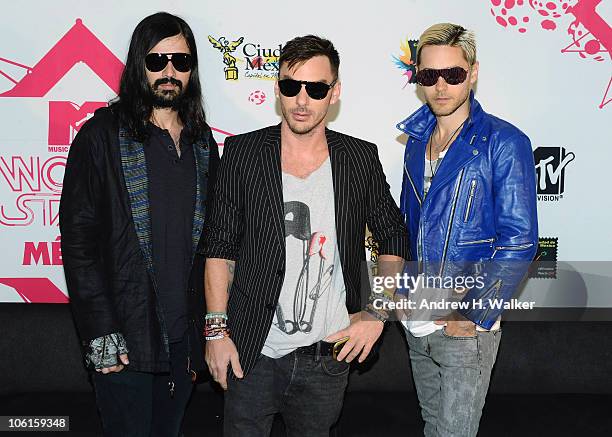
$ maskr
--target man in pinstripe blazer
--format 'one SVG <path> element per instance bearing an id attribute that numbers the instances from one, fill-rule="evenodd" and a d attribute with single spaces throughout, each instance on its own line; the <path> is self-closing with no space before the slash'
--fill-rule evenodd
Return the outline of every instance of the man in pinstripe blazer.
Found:
<path id="1" fill-rule="evenodd" d="M 224 428 L 227 436 L 269 436 L 274 414 L 281 412 L 289 435 L 326 436 L 339 416 L 348 379 L 349 363 L 356 358 L 363 362 L 381 333 L 385 315 L 374 312 L 360 298 L 362 264 L 365 260 L 364 240 L 366 223 L 379 243 L 381 261 L 401 261 L 409 258 L 408 237 L 400 212 L 391 195 L 374 144 L 326 129 L 325 119 L 329 106 L 338 102 L 340 92 L 338 77 L 339 55 L 330 41 L 311 35 L 290 40 L 283 48 L 279 59 L 280 75 L 274 89 L 282 110 L 281 124 L 227 139 L 216 185 L 213 203 L 204 233 L 206 261 L 205 286 L 208 313 L 206 319 L 206 359 L 214 379 L 226 390 Z"/>

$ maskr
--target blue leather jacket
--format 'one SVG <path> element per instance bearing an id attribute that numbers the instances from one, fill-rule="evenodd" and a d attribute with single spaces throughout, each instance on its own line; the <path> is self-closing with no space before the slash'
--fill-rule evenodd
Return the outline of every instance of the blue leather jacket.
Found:
<path id="1" fill-rule="evenodd" d="M 418 254 L 422 273 L 429 276 L 456 277 L 460 274 L 479 275 L 484 282 L 484 286 L 470 288 L 462 300 L 469 302 L 479 300 L 480 304 L 459 310 L 464 316 L 486 329 L 490 329 L 504 309 L 491 305 L 492 301 L 505 302 L 511 298 L 520 284 L 536 251 L 538 242 L 536 176 L 530 139 L 513 125 L 485 112 L 471 93 L 469 118 L 459 136 L 453 143 L 440 164 L 427 196 L 423 199 L 425 153 L 427 142 L 436 124 L 435 116 L 426 104 L 398 125 L 398 129 L 409 135 L 405 152 L 403 181 L 400 206 L 410 235 L 412 254 Z"/>

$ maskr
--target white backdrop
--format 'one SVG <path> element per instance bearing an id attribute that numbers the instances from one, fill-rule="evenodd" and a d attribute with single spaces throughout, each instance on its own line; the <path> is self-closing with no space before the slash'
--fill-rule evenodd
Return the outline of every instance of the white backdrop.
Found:
<path id="1" fill-rule="evenodd" d="M 71 139 L 94 109 L 113 97 L 133 28 L 145 16 L 163 9 L 184 17 L 194 31 L 198 47 L 207 115 L 219 143 L 228 135 L 253 130 L 280 121 L 273 92 L 274 50 L 294 36 L 313 33 L 332 39 L 341 56 L 342 99 L 330 118 L 330 127 L 376 143 L 394 196 L 399 199 L 404 143 L 394 125 L 421 106 L 408 70 L 400 68 L 394 58 L 411 59 L 401 48 L 435 22 L 452 21 L 476 31 L 480 72 L 476 95 L 485 109 L 519 126 L 532 140 L 539 168 L 541 194 L 553 199 L 538 201 L 540 234 L 544 238 L 542 259 L 556 259 L 570 261 L 610 261 L 612 209 L 608 188 L 612 153 L 612 75 L 612 0 L 470 0 L 417 0 L 362 2 L 312 0 L 306 4 L 243 1 L 226 2 L 198 1 L 120 1 L 16 1 L 4 6 L 0 40 L 0 225 L 2 248 L 0 252 L 0 302 L 63 302 L 67 301 L 59 248 L 57 216 L 63 171 Z M 225 79 L 222 54 L 208 41 L 208 35 L 233 41 L 245 38 L 232 55 L 237 58 L 238 80 Z"/>

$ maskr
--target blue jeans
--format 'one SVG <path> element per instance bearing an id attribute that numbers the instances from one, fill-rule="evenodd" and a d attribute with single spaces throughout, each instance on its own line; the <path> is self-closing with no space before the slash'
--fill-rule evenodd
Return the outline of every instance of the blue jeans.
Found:
<path id="1" fill-rule="evenodd" d="M 425 426 L 424 433 L 426 437 L 472 437 L 477 435 L 481 415 L 489 385 L 491 373 L 497 354 L 502 331 L 478 332 L 472 337 L 456 337 L 448 336 L 443 329 L 423 337 L 415 337 L 406 329 L 406 336 L 410 351 L 411 365 L 417 393 Z"/>
<path id="2" fill-rule="evenodd" d="M 329 356 L 317 356 L 301 354 L 294 352 L 275 360 L 261 354 L 252 370 L 242 380 L 228 377 L 228 389 L 225 394 L 224 417 L 224 437 L 269 437 L 275 413 L 281 413 L 288 436 L 313 437 L 329 436 L 330 429 L 338 419 L 342 408 L 344 395 L 348 380 L 349 364 L 338 361 Z"/>

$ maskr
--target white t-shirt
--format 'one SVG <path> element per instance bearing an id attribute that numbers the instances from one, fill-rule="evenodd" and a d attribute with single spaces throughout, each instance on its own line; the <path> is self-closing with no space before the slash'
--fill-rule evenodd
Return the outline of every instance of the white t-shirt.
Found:
<path id="1" fill-rule="evenodd" d="M 304 179 L 282 173 L 285 222 L 286 266 L 285 276 L 275 315 L 261 354 L 273 358 L 279 358 L 302 346 L 309 346 L 348 326 L 350 322 L 346 302 L 346 292 L 336 239 L 335 210 L 331 165 L 329 157 L 320 167 Z"/>

